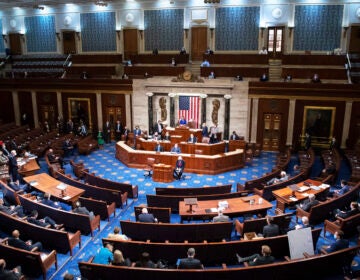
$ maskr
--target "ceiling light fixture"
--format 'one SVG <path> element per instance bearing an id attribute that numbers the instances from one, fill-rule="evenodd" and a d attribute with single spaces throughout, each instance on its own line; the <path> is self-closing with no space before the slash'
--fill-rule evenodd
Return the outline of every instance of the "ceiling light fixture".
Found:
<path id="1" fill-rule="evenodd" d="M 204 4 L 205 2 L 206 4 L 209 3 L 213 4 L 216 3 L 220 3 L 220 0 L 204 0 Z"/>
<path id="2" fill-rule="evenodd" d="M 102 0 L 99 0 L 95 2 L 95 6 L 96 5 L 103 7 L 107 7 L 108 5 L 108 3 L 107 2 Z"/>
<path id="3" fill-rule="evenodd" d="M 33 8 L 34 9 L 44 10 L 46 8 L 44 6 L 36 5 L 34 5 Z"/>

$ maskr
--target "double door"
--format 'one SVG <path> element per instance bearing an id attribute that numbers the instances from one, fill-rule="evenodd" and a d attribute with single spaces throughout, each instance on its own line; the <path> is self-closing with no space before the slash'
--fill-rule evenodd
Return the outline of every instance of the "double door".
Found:
<path id="1" fill-rule="evenodd" d="M 263 140 L 262 147 L 263 145 L 263 150 L 272 151 L 277 151 L 279 150 L 279 146 L 281 133 L 280 134 L 281 128 L 281 118 L 282 118 L 281 114 L 275 113 L 264 113 L 263 119 L 264 123 L 263 134 Z"/>

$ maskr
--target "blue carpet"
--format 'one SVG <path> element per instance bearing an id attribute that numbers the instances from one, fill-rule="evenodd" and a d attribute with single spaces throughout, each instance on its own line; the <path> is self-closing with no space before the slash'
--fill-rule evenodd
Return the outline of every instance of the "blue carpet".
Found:
<path id="1" fill-rule="evenodd" d="M 61 279 L 66 272 L 72 273 L 75 277 L 80 277 L 78 266 L 78 261 L 86 261 L 102 247 L 101 239 L 107 236 L 112 231 L 114 227 L 119 225 L 120 220 L 135 220 L 134 207 L 142 204 L 146 204 L 146 194 L 154 194 L 156 186 L 179 187 L 198 187 L 219 185 L 226 184 L 233 184 L 232 191 L 236 191 L 236 183 L 244 184 L 246 180 L 250 180 L 254 178 L 260 177 L 265 173 L 271 171 L 276 162 L 277 153 L 271 152 L 263 152 L 260 157 L 254 159 L 252 165 L 247 165 L 242 169 L 232 171 L 216 175 L 202 175 L 190 173 L 185 173 L 185 180 L 168 183 L 161 183 L 153 182 L 151 178 L 144 178 L 144 170 L 128 168 L 115 158 L 115 148 L 114 143 L 104 145 L 104 148 L 96 151 L 87 156 L 80 155 L 76 154 L 70 158 L 76 162 L 82 159 L 88 169 L 98 175 L 111 180 L 135 184 L 139 186 L 139 198 L 133 200 L 129 199 L 128 204 L 124 209 L 116 209 L 116 217 L 111 217 L 110 222 L 102 221 L 100 232 L 95 230 L 95 235 L 92 239 L 90 236 L 82 236 L 82 249 L 76 248 L 72 258 L 67 255 L 58 254 L 59 268 L 56 273 L 54 269 L 50 269 L 47 275 L 49 279 Z M 316 177 L 320 172 L 323 167 L 321 159 L 317 156 L 314 167 L 311 173 L 311 177 Z M 333 241 L 333 237 L 328 235 L 324 238 L 322 233 L 317 245 L 318 248 Z M 342 163 L 341 176 L 348 176 L 343 178 L 347 179 L 350 173 L 347 165 Z M 298 160 L 296 156 L 292 156 L 288 171 L 291 170 L 294 164 L 298 164 Z M 180 222 L 179 215 L 171 215 L 171 222 L 177 223 Z M 44 160 L 40 159 L 41 172 L 47 172 Z M 67 174 L 73 174 L 70 165 L 65 165 L 65 170 Z M 272 201 L 273 207 L 267 213 L 274 216 L 275 205 L 275 201 Z M 355 245 L 356 239 L 355 236 L 351 241 L 351 245 Z M 296 225 L 294 216 L 290 226 Z M 238 236 L 233 236 L 233 239 L 238 239 Z M 316 226 L 323 227 L 323 223 Z"/>

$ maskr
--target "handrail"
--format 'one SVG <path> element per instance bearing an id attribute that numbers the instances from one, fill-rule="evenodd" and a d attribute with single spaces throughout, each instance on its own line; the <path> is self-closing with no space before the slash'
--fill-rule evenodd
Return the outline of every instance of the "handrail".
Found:
<path id="1" fill-rule="evenodd" d="M 347 62 L 348 68 L 349 69 L 353 68 L 351 66 L 351 61 L 349 55 L 349 53 L 346 53 Z"/>
<path id="2" fill-rule="evenodd" d="M 68 62 L 71 58 L 71 54 L 69 54 L 66 59 L 63 65 L 63 67 L 66 67 L 68 63 Z"/>
<path id="3" fill-rule="evenodd" d="M 350 84 L 352 83 L 351 76 L 351 71 L 352 65 L 351 67 L 351 62 L 350 58 L 349 53 L 346 53 L 347 64 L 346 62 L 345 66 L 346 72 L 347 73 L 348 83 Z"/>

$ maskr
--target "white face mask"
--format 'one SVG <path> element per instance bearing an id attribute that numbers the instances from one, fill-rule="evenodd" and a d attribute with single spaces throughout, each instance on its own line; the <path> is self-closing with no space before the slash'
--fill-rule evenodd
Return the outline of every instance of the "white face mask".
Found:
<path id="1" fill-rule="evenodd" d="M 337 239 L 337 235 L 335 234 L 334 233 L 334 238 Z"/>

